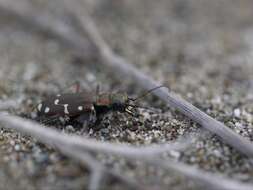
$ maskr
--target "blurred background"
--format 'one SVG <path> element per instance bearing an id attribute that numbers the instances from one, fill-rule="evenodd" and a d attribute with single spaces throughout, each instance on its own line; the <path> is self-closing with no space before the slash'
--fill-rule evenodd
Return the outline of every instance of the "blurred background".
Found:
<path id="1" fill-rule="evenodd" d="M 75 0 L 72 5 L 71 10 L 82 7 L 84 12 L 90 15 L 96 24 L 100 33 L 115 53 L 123 57 L 142 71 L 168 87 L 208 114 L 223 122 L 235 131 L 248 139 L 253 140 L 253 21 L 253 2 L 249 0 L 143 0 L 136 1 L 125 0 Z M 26 15 L 31 18 L 48 18 L 49 23 L 57 19 L 66 25 L 74 28 L 73 31 L 85 36 L 82 30 L 69 14 L 68 8 L 58 0 L 0 0 L 0 105 L 6 106 L 3 110 L 19 115 L 34 116 L 30 114 L 33 106 L 46 96 L 59 92 L 66 87 L 76 81 L 80 81 L 82 89 L 94 91 L 97 84 L 101 85 L 103 91 L 125 91 L 134 97 L 142 92 L 129 78 L 118 80 L 114 75 L 114 71 L 105 67 L 88 39 L 82 52 L 78 52 L 68 44 L 64 43 L 49 32 L 31 24 L 22 18 L 7 11 L 13 9 L 24 10 L 29 7 Z M 85 189 L 89 178 L 86 169 L 39 143 L 32 138 L 22 137 L 18 133 L 0 129 L 0 189 Z M 134 131 L 127 128 L 129 118 L 123 115 L 118 118 L 126 128 L 115 128 L 114 117 L 102 124 L 105 128 L 97 132 L 91 133 L 61 126 L 60 129 L 70 133 L 79 133 L 101 140 L 134 144 L 147 144 L 159 142 L 168 142 L 190 132 L 199 133 L 199 127 L 175 111 L 165 107 L 157 100 L 150 96 L 143 100 L 143 104 L 155 106 L 162 114 L 153 115 L 147 112 L 143 122 L 144 129 L 138 126 Z M 219 141 L 215 135 L 207 139 L 201 139 L 185 152 L 179 152 L 170 156 L 177 160 L 190 164 L 212 173 L 217 173 L 238 180 L 252 182 L 253 178 L 252 168 L 247 158 Z M 129 164 L 104 158 L 104 162 L 115 167 L 127 168 L 127 172 L 148 184 L 153 184 L 160 188 L 169 186 L 173 189 L 196 189 L 195 185 L 183 178 L 166 173 L 160 173 L 156 176 L 165 176 L 165 180 L 154 178 L 154 173 L 159 172 L 140 165 L 138 171 Z M 119 184 L 112 182 L 114 186 L 109 185 L 105 187 L 119 189 L 124 188 Z M 54 25 L 61 31 L 62 25 Z"/>

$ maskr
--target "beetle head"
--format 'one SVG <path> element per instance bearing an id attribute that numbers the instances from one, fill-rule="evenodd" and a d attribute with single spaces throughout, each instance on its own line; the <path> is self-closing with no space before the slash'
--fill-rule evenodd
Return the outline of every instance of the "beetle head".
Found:
<path id="1" fill-rule="evenodd" d="M 125 112 L 125 111 L 127 107 L 128 102 L 129 104 L 129 99 L 126 93 L 113 93 L 115 94 L 111 94 L 110 99 L 112 109 L 116 111 Z"/>

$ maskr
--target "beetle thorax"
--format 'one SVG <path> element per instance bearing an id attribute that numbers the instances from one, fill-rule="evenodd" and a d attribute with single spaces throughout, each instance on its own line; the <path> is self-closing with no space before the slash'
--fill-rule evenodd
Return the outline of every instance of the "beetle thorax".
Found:
<path id="1" fill-rule="evenodd" d="M 107 106 L 111 104 L 111 102 L 110 95 L 108 93 L 105 93 L 97 95 L 96 102 L 94 103 L 98 106 Z"/>
<path id="2" fill-rule="evenodd" d="M 127 94 L 123 93 L 113 93 L 111 94 L 106 93 L 98 95 L 96 103 L 97 106 L 105 106 L 109 107 L 114 110 L 123 111 L 125 108 L 128 101 L 128 97 Z"/>
<path id="3" fill-rule="evenodd" d="M 128 98 L 127 94 L 123 93 L 112 93 L 114 94 L 110 94 L 110 98 L 111 104 L 124 104 L 124 105 L 128 102 Z"/>

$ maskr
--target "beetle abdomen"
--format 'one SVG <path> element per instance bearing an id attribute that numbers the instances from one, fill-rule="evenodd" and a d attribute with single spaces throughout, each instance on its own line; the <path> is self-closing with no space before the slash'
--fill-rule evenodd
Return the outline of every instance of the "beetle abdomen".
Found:
<path id="1" fill-rule="evenodd" d="M 93 102 L 93 98 L 89 96 L 91 98 L 87 99 L 88 98 L 84 96 L 84 93 L 79 93 L 77 94 L 59 94 L 55 96 L 52 96 L 47 99 L 41 103 L 37 106 L 38 113 L 41 115 L 49 116 L 56 115 L 65 116 L 65 115 L 70 117 L 79 115 L 83 113 L 90 112 L 94 110 Z"/>

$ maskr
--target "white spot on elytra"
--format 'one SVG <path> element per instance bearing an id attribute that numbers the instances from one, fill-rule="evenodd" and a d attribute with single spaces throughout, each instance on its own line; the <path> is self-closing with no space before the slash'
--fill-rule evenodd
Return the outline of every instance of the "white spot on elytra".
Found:
<path id="1" fill-rule="evenodd" d="M 78 110 L 82 111 L 83 110 L 83 106 L 78 106 Z"/>
<path id="2" fill-rule="evenodd" d="M 63 107 L 64 105 L 64 112 L 65 114 L 69 114 L 68 109 L 68 104 L 64 104 Z"/>
<path id="3" fill-rule="evenodd" d="M 59 101 L 59 99 L 56 99 L 54 102 L 55 105 L 58 105 Z"/>
<path id="4" fill-rule="evenodd" d="M 49 106 L 48 108 L 47 106 L 44 111 L 46 113 L 48 113 L 50 110 Z"/>
<path id="5" fill-rule="evenodd" d="M 57 97 L 60 97 L 62 95 L 58 94 L 57 93 Z"/>
<path id="6" fill-rule="evenodd" d="M 37 107 L 38 110 L 41 111 L 42 106 L 41 102 Z"/>

